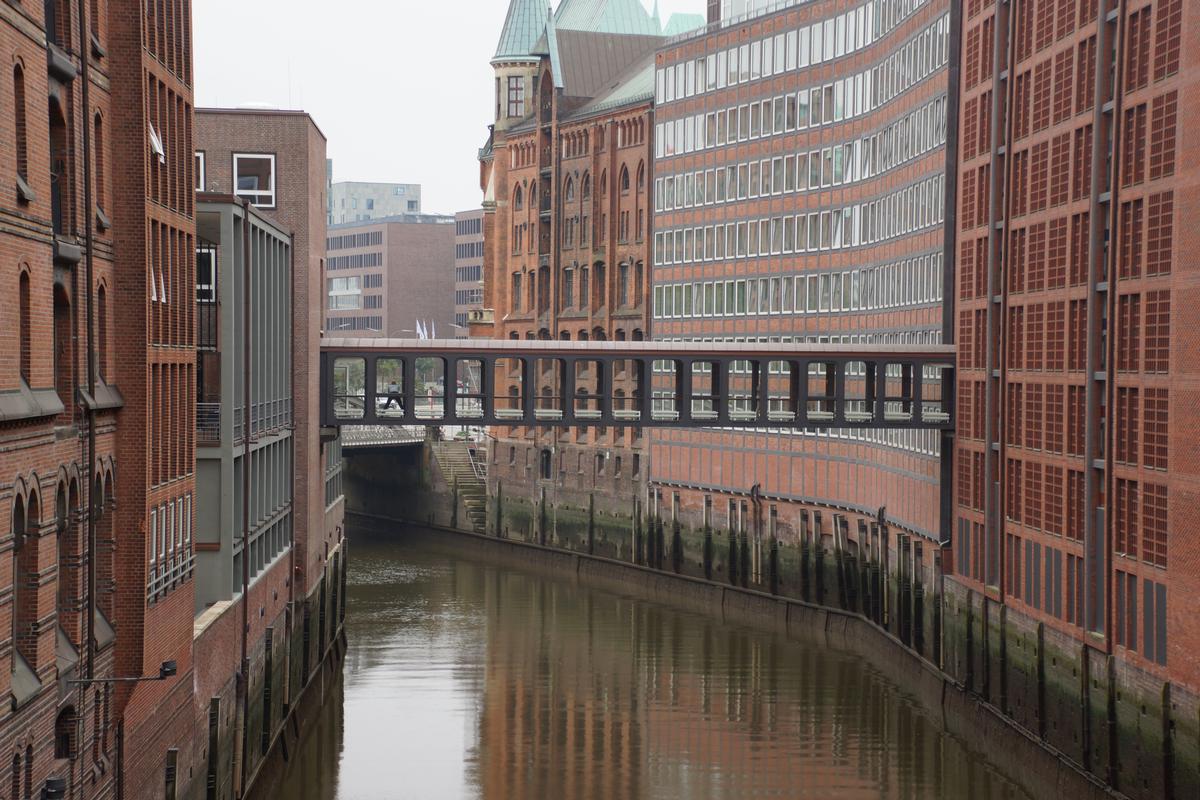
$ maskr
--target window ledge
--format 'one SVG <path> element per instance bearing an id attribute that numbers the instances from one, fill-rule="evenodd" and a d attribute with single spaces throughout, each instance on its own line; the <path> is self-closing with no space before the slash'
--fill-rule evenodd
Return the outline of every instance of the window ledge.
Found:
<path id="1" fill-rule="evenodd" d="M 106 57 L 107 52 L 94 32 L 90 34 L 90 40 L 92 53 L 95 58 L 100 59 Z"/>
<path id="2" fill-rule="evenodd" d="M 96 208 L 96 216 L 97 226 L 99 230 L 104 231 L 111 229 L 112 225 L 111 221 L 102 208 L 98 206 Z"/>
<path id="3" fill-rule="evenodd" d="M 16 177 L 16 184 L 18 201 L 23 204 L 29 204 L 35 202 L 37 198 L 35 193 L 27 182 L 24 177 L 18 174 Z"/>
<path id="4" fill-rule="evenodd" d="M 12 710 L 16 711 L 37 696 L 41 688 L 41 683 L 30 665 L 20 653 L 14 649 L 13 654 L 13 670 L 11 687 L 12 697 Z"/>
<path id="5" fill-rule="evenodd" d="M 0 393 L 0 423 L 21 421 L 55 416 L 66 410 L 54 389 L 30 389 L 22 379 L 18 389 Z"/>
<path id="6" fill-rule="evenodd" d="M 124 398 L 116 386 L 111 386 L 97 379 L 95 395 L 91 395 L 86 389 L 80 388 L 79 393 L 85 405 L 92 411 L 96 411 L 122 408 L 124 404 Z"/>
<path id="7" fill-rule="evenodd" d="M 97 650 L 103 650 L 114 642 L 115 638 L 115 631 L 104 613 L 97 607 L 94 612 L 94 639 Z"/>
<path id="8" fill-rule="evenodd" d="M 77 245 L 56 236 L 54 244 L 54 259 L 56 263 L 60 263 L 72 265 L 78 264 L 82 259 L 82 249 Z"/>
<path id="9" fill-rule="evenodd" d="M 51 76 L 65 84 L 73 81 L 78 74 L 78 70 L 67 53 L 53 43 L 47 41 L 47 54 L 48 68 Z"/>

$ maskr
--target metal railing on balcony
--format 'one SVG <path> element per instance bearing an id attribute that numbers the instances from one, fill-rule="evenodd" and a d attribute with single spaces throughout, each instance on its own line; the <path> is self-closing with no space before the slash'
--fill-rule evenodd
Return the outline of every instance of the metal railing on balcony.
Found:
<path id="1" fill-rule="evenodd" d="M 197 403 L 196 424 L 196 433 L 197 443 L 201 445 L 212 444 L 219 444 L 220 440 L 221 412 L 221 403 Z"/>

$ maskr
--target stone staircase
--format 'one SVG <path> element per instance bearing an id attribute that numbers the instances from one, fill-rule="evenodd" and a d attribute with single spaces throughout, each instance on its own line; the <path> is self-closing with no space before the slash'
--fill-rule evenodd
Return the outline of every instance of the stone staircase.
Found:
<path id="1" fill-rule="evenodd" d="M 486 528 L 486 459 L 481 450 L 477 457 L 472 451 L 483 446 L 472 442 L 460 441 L 430 442 L 435 457 L 447 483 L 452 486 L 456 485 L 467 514 L 467 520 L 474 531 L 482 533 Z"/>

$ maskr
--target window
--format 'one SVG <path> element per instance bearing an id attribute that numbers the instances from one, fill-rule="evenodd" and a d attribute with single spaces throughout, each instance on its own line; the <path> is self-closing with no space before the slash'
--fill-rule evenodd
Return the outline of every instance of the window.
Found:
<path id="1" fill-rule="evenodd" d="M 270 154 L 235 154 L 233 156 L 235 192 L 237 196 L 259 207 L 274 208 L 276 203 L 275 156 Z"/>
<path id="2" fill-rule="evenodd" d="M 199 151 L 195 153 L 195 191 L 203 193 L 206 189 L 206 156 L 204 151 Z"/>
<path id="3" fill-rule="evenodd" d="M 360 278 L 356 276 L 343 278 L 327 279 L 330 310 L 338 310 L 357 309 L 361 308 L 361 285 Z"/>
<path id="4" fill-rule="evenodd" d="M 98 209 L 103 209 L 106 204 L 105 183 L 105 171 L 103 125 L 101 114 L 97 113 L 94 118 L 94 135 L 92 145 L 94 153 L 95 173 L 94 180 L 96 196 L 96 205 Z"/>
<path id="5" fill-rule="evenodd" d="M 523 77 L 515 76 L 509 76 L 508 81 L 507 117 L 512 118 L 516 118 L 523 117 L 525 113 L 525 83 Z"/>
<path id="6" fill-rule="evenodd" d="M 19 64 L 14 69 L 13 85 L 14 89 L 14 119 L 16 131 L 15 141 L 16 147 L 16 166 L 18 177 L 24 180 L 28 179 L 26 103 L 23 70 Z"/>
<path id="7" fill-rule="evenodd" d="M 27 385 L 31 382 L 31 353 L 32 345 L 31 330 L 30 277 L 28 271 L 22 271 L 19 280 L 19 303 L 20 373 Z"/>

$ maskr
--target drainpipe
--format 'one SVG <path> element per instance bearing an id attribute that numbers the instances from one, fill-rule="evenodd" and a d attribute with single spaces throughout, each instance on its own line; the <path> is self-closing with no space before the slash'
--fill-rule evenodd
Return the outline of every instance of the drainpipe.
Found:
<path id="1" fill-rule="evenodd" d="M 91 680 L 95 675 L 95 637 L 94 626 L 96 602 L 96 511 L 103 498 L 94 497 L 96 483 L 93 475 L 96 460 L 95 407 L 96 361 L 94 332 L 93 211 L 91 134 L 90 71 L 88 24 L 84 0 L 77 0 L 79 50 L 81 65 L 81 85 L 83 113 L 82 135 L 84 186 L 84 212 L 85 250 L 87 381 L 90 403 L 85 403 L 86 425 L 86 452 L 84 476 L 87 486 L 83 495 L 87 498 L 86 529 L 86 599 L 84 679 Z M 79 729 L 76 741 L 82 743 L 87 698 L 86 683 L 80 683 L 79 688 L 77 724 Z M 73 298 L 78 301 L 78 270 L 73 270 Z M 74 791 L 76 778 L 75 763 L 70 772 L 70 790 Z M 76 355 L 73 366 L 78 387 L 78 359 Z M 93 737 L 100 737 L 100 731 L 93 731 Z"/>
<path id="2" fill-rule="evenodd" d="M 243 248 L 243 418 L 243 459 L 242 480 L 243 492 L 242 515 L 242 620 L 240 636 L 241 674 L 238 684 L 241 712 L 238 727 L 239 748 L 238 797 L 244 797 L 246 790 L 248 746 L 246 731 L 249 703 L 248 687 L 249 677 L 248 641 L 249 573 L 250 492 L 251 430 L 252 413 L 251 404 L 251 282 L 250 278 L 251 254 L 249 230 L 252 212 L 249 201 L 243 200 L 242 244 Z"/>
<path id="3" fill-rule="evenodd" d="M 97 498 L 93 497 L 95 483 L 92 473 L 95 467 L 96 451 L 95 416 L 94 403 L 97 371 L 94 330 L 93 219 L 90 86 L 90 59 L 85 42 L 89 41 L 84 0 L 78 0 L 79 34 L 79 48 L 82 70 L 82 103 L 85 112 L 82 128 L 84 179 L 85 265 L 87 345 L 87 375 L 89 396 L 93 399 L 93 404 L 87 404 L 87 495 L 90 510 L 87 516 L 87 581 L 86 658 L 85 679 L 94 678 L 95 643 L 94 638 L 95 593 L 96 572 L 95 567 L 96 527 L 95 513 Z"/>
<path id="4" fill-rule="evenodd" d="M 291 417 L 289 428 L 293 431 L 292 454 L 293 459 L 292 474 L 296 474 L 294 465 L 296 446 L 295 419 L 296 373 L 294 368 L 295 358 L 296 307 L 295 300 L 295 233 L 290 236 L 289 254 L 291 275 L 289 277 L 292 289 L 289 293 L 290 319 L 288 335 Z M 291 617 L 288 632 L 288 646 L 286 652 L 287 669 L 285 681 L 285 697 L 290 710 L 292 700 L 291 671 L 291 637 L 296 618 L 295 610 L 297 565 L 293 521 L 292 536 L 289 550 L 288 595 L 288 607 Z M 293 520 L 298 512 L 295 500 L 295 486 L 293 482 L 291 489 L 291 499 L 293 511 Z M 325 284 L 324 272 L 322 270 L 320 286 L 323 293 Z"/>

